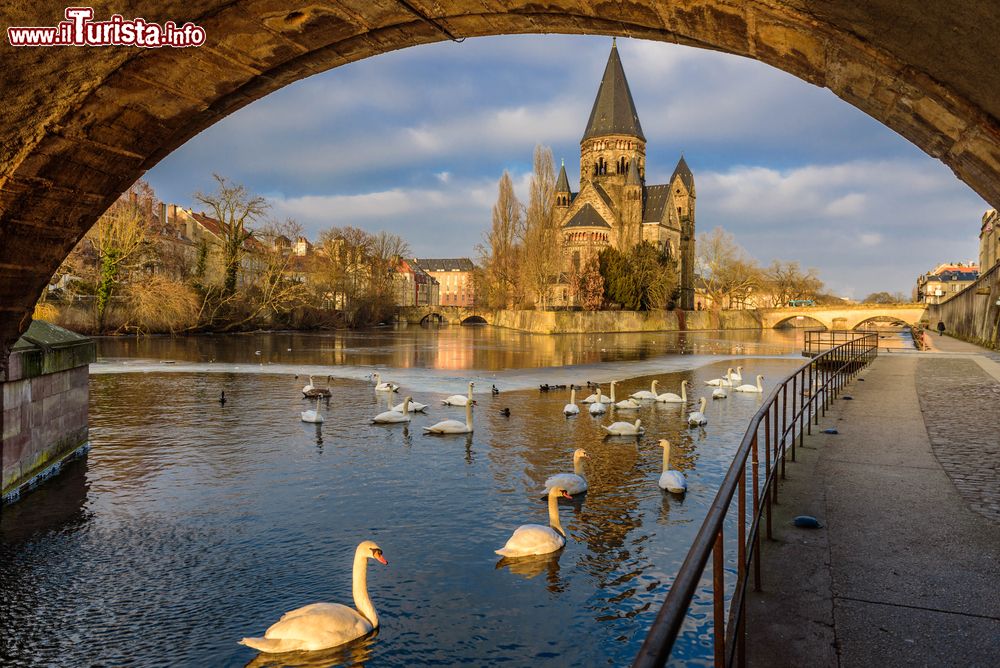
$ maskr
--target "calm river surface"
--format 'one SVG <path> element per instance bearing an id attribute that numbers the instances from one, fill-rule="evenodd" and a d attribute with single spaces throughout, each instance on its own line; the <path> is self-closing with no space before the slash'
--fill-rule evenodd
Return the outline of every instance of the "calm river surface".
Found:
<path id="1" fill-rule="evenodd" d="M 767 388 L 802 362 L 795 331 L 535 337 L 487 327 L 412 328 L 366 332 L 101 340 L 91 382 L 91 452 L 50 482 L 4 511 L 0 523 L 0 664 L 7 666 L 491 665 L 627 666 L 652 622 L 760 398 L 739 392 L 709 404 L 705 429 L 687 430 L 682 417 L 703 393 L 704 383 L 739 362 L 746 383 L 761 372 Z M 242 636 L 259 635 L 286 611 L 317 600 L 351 604 L 351 560 L 358 541 L 377 540 L 390 564 L 369 563 L 369 589 L 382 623 L 378 634 L 333 652 L 266 657 L 236 643 Z M 540 490 L 547 475 L 572 470 L 571 454 L 577 446 L 589 452 L 590 493 L 561 509 L 569 545 L 551 558 L 499 567 L 495 553 L 519 524 L 547 521 Z M 540 393 L 537 384 L 619 380 L 618 398 L 647 387 L 655 377 L 661 392 L 676 392 L 683 378 L 695 388 L 687 407 L 653 403 L 637 411 L 647 430 L 642 439 L 604 439 L 600 424 L 634 416 L 562 416 L 570 391 Z M 408 427 L 368 424 L 386 405 L 365 376 L 377 369 L 414 398 L 431 406 Z M 690 663 L 711 664 L 711 593 L 704 586 L 674 657 Z M 442 397 L 464 391 L 469 378 L 478 381 L 473 436 L 425 437 L 420 427 L 447 418 L 464 419 L 464 410 L 441 406 Z M 300 422 L 301 388 L 310 372 L 320 385 L 331 374 L 332 399 L 321 427 Z M 685 498 L 661 492 L 656 483 L 662 465 L 658 438 L 674 442 L 674 468 L 685 470 L 690 488 Z M 223 408 L 216 399 L 224 388 L 229 400 Z"/>

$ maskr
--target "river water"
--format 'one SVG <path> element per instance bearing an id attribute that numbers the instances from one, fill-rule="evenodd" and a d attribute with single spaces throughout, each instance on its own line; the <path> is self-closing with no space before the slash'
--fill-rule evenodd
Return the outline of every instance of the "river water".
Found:
<path id="1" fill-rule="evenodd" d="M 688 430 L 683 419 L 710 379 L 741 363 L 746 383 L 761 372 L 767 389 L 799 364 L 801 333 L 756 331 L 536 337 L 488 327 L 409 328 L 379 331 L 101 340 L 91 382 L 91 452 L 0 516 L 0 664 L 7 666 L 491 665 L 626 666 L 638 650 L 761 397 L 737 393 L 709 404 L 705 429 Z M 268 657 L 236 643 L 242 636 L 259 635 L 286 611 L 317 600 L 351 604 L 351 560 L 358 541 L 377 540 L 390 564 L 369 563 L 369 591 L 382 623 L 378 634 L 335 651 Z M 588 450 L 590 492 L 560 509 L 569 545 L 551 558 L 505 566 L 494 553 L 519 524 L 547 521 L 540 490 L 547 475 L 570 470 L 574 447 Z M 688 407 L 652 403 L 633 415 L 563 417 L 569 390 L 540 392 L 537 385 L 619 380 L 618 398 L 647 387 L 656 377 L 660 392 L 676 392 L 683 378 L 694 388 Z M 711 592 L 705 581 L 673 656 L 689 664 L 711 664 Z M 386 405 L 366 376 L 376 370 L 404 387 L 394 401 L 407 394 L 431 406 L 408 427 L 368 423 Z M 442 397 L 463 391 L 470 378 L 478 383 L 473 436 L 426 436 L 420 427 L 445 418 L 464 419 L 464 410 L 441 406 Z M 320 427 L 301 422 L 302 386 L 310 373 L 334 392 Z M 686 472 L 690 490 L 683 498 L 660 491 L 661 437 L 674 442 L 674 467 Z M 640 417 L 647 431 L 641 439 L 604 439 L 599 424 Z"/>

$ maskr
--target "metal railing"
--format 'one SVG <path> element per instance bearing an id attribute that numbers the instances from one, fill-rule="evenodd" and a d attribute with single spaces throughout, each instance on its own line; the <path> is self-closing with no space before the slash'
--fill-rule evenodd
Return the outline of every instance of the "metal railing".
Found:
<path id="1" fill-rule="evenodd" d="M 772 539 L 772 504 L 778 501 L 777 477 L 785 478 L 785 463 L 789 444 L 791 460 L 795 461 L 796 447 L 819 421 L 845 384 L 878 355 L 878 334 L 866 333 L 819 354 L 804 364 L 773 390 L 753 417 L 704 521 L 633 664 L 634 668 L 662 667 L 667 662 L 711 555 L 713 559 L 712 577 L 714 622 L 714 663 L 716 667 L 746 664 L 744 612 L 749 569 L 753 569 L 754 591 L 761 591 L 760 526 L 763 519 L 767 538 Z M 738 494 L 737 538 L 738 569 L 727 621 L 725 608 L 724 543 L 724 524 L 734 496 Z M 752 514 L 747 524 L 747 477 L 752 482 Z M 760 446 L 761 430 L 763 434 L 763 481 L 761 485 Z"/>
<path id="2" fill-rule="evenodd" d="M 871 333 L 867 331 L 853 330 L 807 330 L 804 334 L 803 354 L 809 356 L 814 356 L 824 352 L 838 345 L 861 338 Z"/>

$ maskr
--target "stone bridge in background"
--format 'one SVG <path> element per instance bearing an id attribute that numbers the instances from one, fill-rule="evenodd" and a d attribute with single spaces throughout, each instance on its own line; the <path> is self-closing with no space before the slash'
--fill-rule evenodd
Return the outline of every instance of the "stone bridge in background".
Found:
<path id="1" fill-rule="evenodd" d="M 763 329 L 776 328 L 791 322 L 812 320 L 829 330 L 849 330 L 858 328 L 868 322 L 876 322 L 897 321 L 913 327 L 926 318 L 927 310 L 923 304 L 877 305 L 866 304 L 861 305 L 831 307 L 827 306 L 793 307 L 762 309 L 757 310 Z"/>
<path id="2" fill-rule="evenodd" d="M 492 311 L 470 307 L 447 306 L 435 305 L 436 306 L 400 307 L 397 312 L 399 323 L 418 324 L 438 323 L 443 324 L 494 324 L 494 315 Z"/>

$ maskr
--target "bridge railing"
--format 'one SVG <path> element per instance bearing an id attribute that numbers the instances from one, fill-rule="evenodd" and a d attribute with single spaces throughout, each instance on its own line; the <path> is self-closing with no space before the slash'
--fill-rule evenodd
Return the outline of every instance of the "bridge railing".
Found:
<path id="1" fill-rule="evenodd" d="M 633 668 L 647 668 L 666 665 L 711 554 L 713 558 L 712 577 L 714 629 L 714 663 L 716 667 L 746 665 L 745 636 L 745 610 L 749 573 L 752 569 L 754 591 L 761 591 L 760 529 L 763 521 L 766 538 L 772 539 L 772 504 L 778 501 L 778 478 L 784 478 L 789 445 L 791 461 L 795 461 L 796 447 L 826 413 L 831 401 L 838 396 L 843 386 L 878 355 L 878 334 L 864 333 L 813 357 L 771 391 L 763 405 L 753 417 L 702 525 L 633 664 Z M 737 496 L 737 574 L 727 618 L 724 541 L 724 526 L 735 496 Z M 751 516 L 747 518 L 748 478 L 751 486 Z M 764 457 L 762 469 L 760 460 L 761 449 Z"/>
<path id="2" fill-rule="evenodd" d="M 871 333 L 860 330 L 807 330 L 804 337 L 803 354 L 809 356 L 814 356 L 841 344 L 856 340 Z"/>

